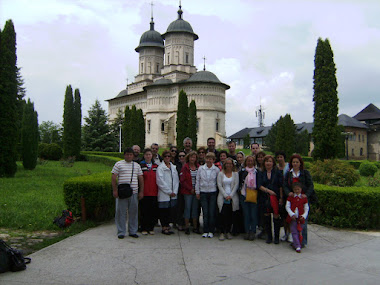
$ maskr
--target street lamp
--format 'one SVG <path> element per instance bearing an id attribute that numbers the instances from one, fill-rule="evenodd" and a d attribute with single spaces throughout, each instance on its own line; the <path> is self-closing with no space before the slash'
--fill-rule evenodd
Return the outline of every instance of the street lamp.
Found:
<path id="1" fill-rule="evenodd" d="M 122 136 L 121 138 L 122 134 L 122 124 L 119 124 L 119 150 L 120 154 L 122 152 L 121 150 L 122 140 Z"/>
<path id="2" fill-rule="evenodd" d="M 346 147 L 346 160 L 348 160 L 348 140 L 349 136 L 353 135 L 353 133 L 351 132 L 343 132 L 340 134 L 345 135 Z"/>

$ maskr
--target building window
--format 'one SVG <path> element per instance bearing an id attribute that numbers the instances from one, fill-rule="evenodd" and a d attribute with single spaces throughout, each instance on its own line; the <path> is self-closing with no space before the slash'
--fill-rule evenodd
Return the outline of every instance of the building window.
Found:
<path id="1" fill-rule="evenodd" d="M 352 147 L 352 156 L 356 155 L 354 153 L 354 149 Z"/>
<path id="2" fill-rule="evenodd" d="M 144 73 L 143 70 L 143 63 L 141 63 L 141 74 Z"/>
<path id="3" fill-rule="evenodd" d="M 159 64 L 157 62 L 156 69 L 156 73 L 159 73 Z"/>
<path id="4" fill-rule="evenodd" d="M 161 121 L 161 132 L 165 132 L 165 125 L 164 121 Z"/>
<path id="5" fill-rule="evenodd" d="M 358 138 L 359 142 L 361 142 L 361 135 L 359 133 Z"/>
<path id="6" fill-rule="evenodd" d="M 151 129 L 151 120 L 148 120 L 147 123 L 147 132 L 150 133 Z"/>
<path id="7" fill-rule="evenodd" d="M 362 137 L 362 142 L 365 142 L 365 138 L 363 134 Z"/>
<path id="8" fill-rule="evenodd" d="M 199 131 L 199 118 L 196 122 L 196 128 L 198 134 Z"/>
<path id="9" fill-rule="evenodd" d="M 186 53 L 186 64 L 190 63 L 189 62 L 189 55 L 190 54 Z"/>
<path id="10" fill-rule="evenodd" d="M 167 59 L 167 63 L 169 66 L 170 62 L 170 53 L 168 53 Z"/>
<path id="11" fill-rule="evenodd" d="M 216 131 L 219 132 L 219 120 L 216 120 Z"/>
<path id="12" fill-rule="evenodd" d="M 363 156 L 363 148 L 360 148 L 360 156 Z"/>

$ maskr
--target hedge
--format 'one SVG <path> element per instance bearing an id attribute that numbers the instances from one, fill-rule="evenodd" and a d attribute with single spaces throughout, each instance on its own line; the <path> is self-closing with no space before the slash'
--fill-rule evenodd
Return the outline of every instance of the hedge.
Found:
<path id="1" fill-rule="evenodd" d="M 108 166 L 113 167 L 115 163 L 121 160 L 120 158 L 110 156 L 96 155 L 83 154 L 87 162 L 88 161 L 93 162 L 102 163 Z"/>
<path id="2" fill-rule="evenodd" d="M 101 220 L 108 220 L 114 216 L 115 210 L 115 200 L 112 195 L 111 172 L 104 172 L 102 173 L 98 173 L 91 175 L 70 178 L 64 182 L 64 200 L 68 208 L 72 211 L 75 216 L 81 216 L 81 197 L 85 197 L 86 215 L 88 219 Z"/>
<path id="3" fill-rule="evenodd" d="M 116 152 L 107 152 L 89 151 L 81 151 L 81 154 L 85 156 L 90 155 L 97 155 L 111 157 L 115 157 L 119 158 L 124 159 L 124 155 L 122 151 L 122 153 Z"/>
<path id="4" fill-rule="evenodd" d="M 310 220 L 315 223 L 325 225 L 342 228 L 371 229 L 380 229 L 380 209 L 379 205 L 380 197 L 380 187 L 373 188 L 365 187 L 342 187 L 330 186 L 318 184 L 314 184 L 318 199 L 318 203 L 311 206 Z"/>

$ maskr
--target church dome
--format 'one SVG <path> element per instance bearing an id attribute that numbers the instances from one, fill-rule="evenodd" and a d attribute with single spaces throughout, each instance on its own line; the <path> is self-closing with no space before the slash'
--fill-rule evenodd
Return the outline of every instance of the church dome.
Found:
<path id="1" fill-rule="evenodd" d="M 139 45 L 136 49 L 135 49 L 138 53 L 140 49 L 144 47 L 158 47 L 163 49 L 164 48 L 164 44 L 163 39 L 160 33 L 154 30 L 154 24 L 153 19 L 150 24 L 150 30 L 147 31 L 142 34 Z"/>
<path id="2" fill-rule="evenodd" d="M 188 82 L 207 82 L 222 83 L 217 77 L 214 73 L 207 71 L 203 71 L 205 70 L 197 72 L 190 77 L 187 81 Z"/>
<path id="3" fill-rule="evenodd" d="M 172 22 L 168 27 L 166 33 L 161 36 L 164 38 L 165 38 L 167 34 L 172 33 L 188 33 L 193 35 L 194 40 L 196 40 L 199 38 L 197 34 L 195 34 L 193 30 L 191 24 L 186 21 L 182 19 L 183 10 L 182 12 L 181 7 L 180 5 L 180 9 L 178 11 L 178 19 Z"/>

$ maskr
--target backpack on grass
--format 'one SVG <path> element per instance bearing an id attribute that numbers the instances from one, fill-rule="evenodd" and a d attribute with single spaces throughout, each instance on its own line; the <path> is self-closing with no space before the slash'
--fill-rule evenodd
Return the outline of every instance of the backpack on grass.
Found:
<path id="1" fill-rule="evenodd" d="M 0 273 L 3 273 L 9 271 L 15 272 L 23 270 L 27 269 L 26 268 L 26 264 L 28 264 L 31 262 L 31 258 L 24 257 L 22 252 L 9 246 L 9 245 L 2 240 L 0 238 Z"/>
<path id="2" fill-rule="evenodd" d="M 62 214 L 60 217 L 56 217 L 53 222 L 53 223 L 57 225 L 61 228 L 65 228 L 71 225 L 74 221 L 72 212 L 68 210 L 64 210 L 63 209 Z"/>

